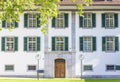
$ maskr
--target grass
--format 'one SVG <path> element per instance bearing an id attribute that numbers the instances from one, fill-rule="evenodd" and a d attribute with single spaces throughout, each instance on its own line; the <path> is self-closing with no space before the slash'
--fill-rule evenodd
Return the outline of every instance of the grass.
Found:
<path id="1" fill-rule="evenodd" d="M 82 79 L 84 80 L 78 79 L 42 79 L 38 80 L 34 79 L 7 79 L 3 78 L 5 79 L 0 79 L 0 82 L 120 82 L 120 79 Z"/>

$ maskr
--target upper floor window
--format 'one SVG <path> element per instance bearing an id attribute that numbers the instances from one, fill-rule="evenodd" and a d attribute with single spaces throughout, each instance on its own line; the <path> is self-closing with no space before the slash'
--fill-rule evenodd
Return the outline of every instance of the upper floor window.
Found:
<path id="1" fill-rule="evenodd" d="M 96 51 L 96 37 L 80 37 L 80 51 L 87 52 L 89 52 Z"/>
<path id="2" fill-rule="evenodd" d="M 2 37 L 2 51 L 18 51 L 18 37 Z"/>
<path id="3" fill-rule="evenodd" d="M 105 28 L 109 28 L 107 29 L 112 28 L 117 28 L 118 26 L 118 14 L 110 13 L 104 13 L 106 14 L 102 14 L 102 27 Z"/>
<path id="4" fill-rule="evenodd" d="M 3 21 L 2 22 L 2 28 L 13 28 L 11 27 L 17 28 L 18 27 L 18 23 L 14 21 L 15 22 L 9 23 L 8 24 L 5 20 Z"/>
<path id="5" fill-rule="evenodd" d="M 68 13 L 62 13 L 58 14 L 57 18 L 53 18 L 52 21 L 52 27 L 55 28 L 67 28 L 68 26 Z"/>
<path id="6" fill-rule="evenodd" d="M 36 13 L 25 13 L 24 16 L 24 27 L 27 28 L 36 28 L 40 27 L 40 15 Z"/>
<path id="7" fill-rule="evenodd" d="M 52 51 L 68 51 L 68 37 L 52 37 Z"/>
<path id="8" fill-rule="evenodd" d="M 93 66 L 91 65 L 84 65 L 83 68 L 84 71 L 92 71 L 93 70 Z"/>
<path id="9" fill-rule="evenodd" d="M 92 28 L 96 27 L 96 14 L 89 13 L 85 13 L 83 18 L 81 15 L 79 18 L 79 27 L 82 28 Z"/>
<path id="10" fill-rule="evenodd" d="M 40 51 L 40 37 L 24 37 L 24 51 Z"/>
<path id="11" fill-rule="evenodd" d="M 102 50 L 105 51 L 118 51 L 119 49 L 119 44 L 118 37 L 102 37 Z"/>

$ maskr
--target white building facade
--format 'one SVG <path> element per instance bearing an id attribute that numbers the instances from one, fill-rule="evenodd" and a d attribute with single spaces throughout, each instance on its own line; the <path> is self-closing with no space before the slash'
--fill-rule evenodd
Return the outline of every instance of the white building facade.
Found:
<path id="1" fill-rule="evenodd" d="M 82 67 L 82 73 L 83 77 L 120 77 L 120 65 L 119 61 L 120 55 L 120 22 L 120 7 L 119 9 L 120 4 L 111 4 L 111 2 L 104 2 L 103 0 L 104 6 L 102 3 L 96 2 L 93 6 L 87 7 L 85 7 L 85 10 L 84 17 L 80 17 L 77 12 L 76 7 L 74 4 L 68 4 L 68 5 L 63 3 L 59 8 L 61 13 L 60 14 L 57 18 L 53 18 L 52 20 L 49 20 L 48 28 L 48 32 L 46 36 L 45 37 L 39 29 L 38 29 L 40 21 L 36 18 L 36 13 L 31 13 L 25 12 L 24 15 L 20 17 L 20 20 L 18 24 L 14 22 L 14 24 L 16 28 L 12 31 L 10 31 L 6 28 L 10 26 L 11 25 L 2 20 L 2 26 L 0 26 L 4 29 L 0 32 L 0 45 L 1 43 L 0 52 L 0 76 L 4 76 L 27 77 L 36 77 L 38 68 L 39 67 L 39 71 L 41 71 L 40 76 L 40 77 L 49 78 L 74 78 L 81 77 L 81 65 Z M 84 55 L 84 59 L 82 61 L 82 66 L 81 64 L 80 55 Z M 37 56 L 35 55 L 40 55 L 39 63 L 38 67 L 38 61 L 35 57 Z"/>

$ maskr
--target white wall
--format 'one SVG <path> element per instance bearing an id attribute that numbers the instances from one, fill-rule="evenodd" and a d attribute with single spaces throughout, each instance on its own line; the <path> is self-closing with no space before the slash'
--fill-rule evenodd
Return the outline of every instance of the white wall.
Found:
<path id="1" fill-rule="evenodd" d="M 101 23 L 101 14 L 106 12 L 100 11 L 101 12 L 97 11 L 95 12 L 94 10 L 93 13 L 96 13 L 96 28 L 90 29 L 85 29 L 79 28 L 79 18 L 77 12 L 76 15 L 76 20 L 77 18 L 76 26 L 77 24 L 76 29 L 76 45 L 79 45 L 79 37 L 82 36 L 96 36 L 97 48 L 96 46 L 97 50 L 93 52 L 83 52 L 79 51 L 79 46 L 76 46 L 76 53 L 77 51 L 76 56 L 76 75 L 80 75 L 81 74 L 80 71 L 81 69 L 80 64 L 81 66 L 79 56 L 81 54 L 85 55 L 84 56 L 83 65 L 93 65 L 93 71 L 83 71 L 83 75 L 120 75 L 120 71 L 106 71 L 106 65 L 112 64 L 116 65 L 120 65 L 120 61 L 119 63 L 120 57 L 120 51 L 112 52 L 107 52 L 109 53 L 102 52 L 102 36 L 118 36 L 119 38 L 119 42 L 120 40 L 120 23 L 118 21 L 119 25 L 118 25 L 119 27 L 118 28 L 112 29 L 108 29 L 102 28 Z M 117 16 L 119 16 L 118 20 L 120 21 L 120 16 L 120 12 L 113 11 L 111 12 L 118 13 L 119 15 Z M 120 46 L 120 42 L 119 43 L 119 48 Z"/>
<path id="2" fill-rule="evenodd" d="M 30 28 L 28 29 L 24 28 L 24 16 L 21 16 L 20 18 L 19 27 L 14 29 L 13 31 L 9 31 L 8 29 L 3 29 L 0 33 L 0 45 L 1 43 L 1 37 L 8 36 L 18 36 L 18 51 L 14 52 L 2 52 L 1 49 L 1 45 L 0 48 L 0 75 L 36 75 L 36 71 L 27 71 L 27 65 L 37 65 L 37 60 L 35 58 L 36 55 L 39 54 L 41 55 L 40 64 L 40 69 L 44 69 L 44 36 L 39 29 L 34 29 Z M 24 46 L 24 42 L 23 44 L 24 39 L 22 39 L 26 36 L 37 36 L 41 37 L 41 50 L 37 52 L 26 52 L 22 49 L 25 49 L 23 48 Z M 13 73 L 11 70 L 11 72 L 5 71 L 5 65 L 9 65 L 10 64 L 14 65 L 14 69 Z"/>

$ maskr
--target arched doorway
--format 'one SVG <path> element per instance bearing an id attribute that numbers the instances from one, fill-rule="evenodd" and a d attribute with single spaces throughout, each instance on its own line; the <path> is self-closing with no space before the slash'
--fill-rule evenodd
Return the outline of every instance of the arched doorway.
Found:
<path id="1" fill-rule="evenodd" d="M 65 60 L 63 59 L 56 59 L 55 62 L 55 78 L 65 78 L 65 71 L 66 73 L 65 66 Z"/>

